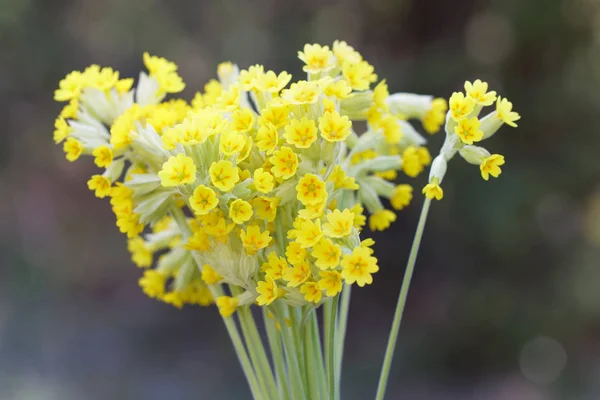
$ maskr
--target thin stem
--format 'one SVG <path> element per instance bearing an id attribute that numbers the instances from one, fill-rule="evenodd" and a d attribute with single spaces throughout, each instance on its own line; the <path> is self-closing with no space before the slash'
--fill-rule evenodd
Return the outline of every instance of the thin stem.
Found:
<path id="1" fill-rule="evenodd" d="M 314 360 L 316 360 L 317 374 L 318 378 L 319 392 L 325 394 L 327 389 L 326 376 L 323 358 L 319 328 L 316 308 L 309 316 L 312 333 L 312 338 L 313 348 L 312 348 Z"/>
<path id="2" fill-rule="evenodd" d="M 351 285 L 345 284 L 341 296 L 340 308 L 335 339 L 335 347 L 336 345 L 335 353 L 336 383 L 338 390 L 338 392 L 335 397 L 340 398 L 341 380 L 341 369 L 344 350 L 345 339 L 348 317 L 351 294 Z"/>
<path id="3" fill-rule="evenodd" d="M 260 386 L 265 399 L 271 399 L 266 381 L 265 374 L 261 367 L 258 354 L 258 350 L 252 338 L 246 313 L 245 307 L 238 307 L 237 314 L 249 354 Z"/>
<path id="4" fill-rule="evenodd" d="M 268 340 L 275 370 L 279 393 L 279 398 L 283 400 L 290 400 L 289 384 L 284 363 L 284 357 L 281 339 L 280 335 L 276 328 L 274 317 L 269 317 L 267 307 L 262 307 L 263 311 L 263 319 L 265 326 Z"/>
<path id="5" fill-rule="evenodd" d="M 304 386 L 298 357 L 300 353 L 295 344 L 292 328 L 287 326 L 285 319 L 287 315 L 286 311 L 287 309 L 286 305 L 282 303 L 277 305 L 277 311 L 276 315 L 280 324 L 281 332 L 285 350 L 286 361 L 288 366 L 288 372 L 293 394 L 294 400 L 303 400 L 307 397 Z"/>
<path id="6" fill-rule="evenodd" d="M 269 394 L 269 398 L 277 399 L 278 395 L 278 391 L 268 359 L 261 339 L 256 326 L 253 316 L 249 307 L 241 307 L 238 311 L 238 316 L 240 320 L 242 329 L 244 333 L 251 358 L 253 362 L 254 368 L 257 373 L 259 382 L 265 386 L 265 393 Z"/>
<path id="7" fill-rule="evenodd" d="M 304 335 L 304 346 L 305 366 L 307 378 L 307 386 L 309 389 L 311 395 L 310 399 L 317 400 L 321 399 L 321 393 L 319 389 L 317 374 L 317 368 L 314 350 L 316 346 L 313 342 L 312 331 L 312 324 L 307 322 L 303 325 Z"/>
<path id="8" fill-rule="evenodd" d="M 293 307 L 288 305 L 288 309 L 291 317 L 291 329 L 293 333 L 294 341 L 295 346 L 299 363 L 301 373 L 305 388 L 309 388 L 310 387 L 307 374 L 306 359 L 304 353 L 305 349 L 303 345 L 303 332 L 302 328 L 303 324 L 302 311 L 297 307 Z"/>
<path id="9" fill-rule="evenodd" d="M 325 363 L 325 365 L 327 376 L 329 399 L 334 400 L 336 396 L 335 361 L 335 346 L 334 342 L 335 338 L 335 329 L 339 295 L 324 304 L 324 312 L 323 316 L 324 322 Z"/>
<path id="10" fill-rule="evenodd" d="M 399 330 L 414 269 L 420 244 L 422 237 L 431 201 L 430 199 L 425 199 L 420 216 L 413 243 L 411 249 L 399 295 L 387 345 L 381 372 L 376 396 L 376 400 L 383 400 L 385 393 L 386 387 Z"/>
<path id="11" fill-rule="evenodd" d="M 264 398 L 259 388 L 257 379 L 237 327 L 234 320 L 230 317 L 222 317 L 224 323 L 233 345 L 237 356 L 252 392 L 253 398 L 258 399 Z M 178 206 L 173 206 L 170 211 L 180 230 L 185 240 L 191 236 L 191 230 L 188 224 L 185 216 L 182 210 Z M 223 295 L 224 291 L 220 285 L 208 285 L 210 291 L 213 297 L 216 298 Z M 192 251 L 191 254 L 199 269 L 202 264 L 197 258 L 197 254 Z"/>

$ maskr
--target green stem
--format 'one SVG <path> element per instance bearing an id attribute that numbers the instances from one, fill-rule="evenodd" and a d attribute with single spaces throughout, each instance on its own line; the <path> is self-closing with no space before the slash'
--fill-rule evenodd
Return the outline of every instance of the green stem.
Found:
<path id="1" fill-rule="evenodd" d="M 321 400 L 321 392 L 319 391 L 319 387 L 317 375 L 317 368 L 314 350 L 316 347 L 314 342 L 313 344 L 312 328 L 312 324 L 307 322 L 303 325 L 304 333 L 304 346 L 305 366 L 307 378 L 307 386 L 309 389 L 311 396 L 310 398 L 314 400 Z"/>
<path id="2" fill-rule="evenodd" d="M 302 327 L 303 325 L 302 310 L 297 307 L 293 307 L 288 305 L 288 309 L 291 317 L 291 329 L 293 333 L 295 347 L 304 384 L 304 387 L 308 389 L 310 387 L 307 374 L 307 368 L 305 364 L 306 359 L 304 353 L 305 349 L 303 345 L 303 331 Z"/>
<path id="3" fill-rule="evenodd" d="M 237 314 L 248 351 L 253 366 L 258 379 L 258 383 L 265 399 L 271 399 L 266 381 L 265 374 L 261 367 L 258 354 L 258 350 L 251 336 L 250 330 L 246 314 L 247 307 L 238 307 Z"/>
<path id="4" fill-rule="evenodd" d="M 317 314 L 315 309 L 310 316 L 310 322 L 312 333 L 312 338 L 313 348 L 312 348 L 314 360 L 316 360 L 317 365 L 317 375 L 318 379 L 319 391 L 322 395 L 325 395 L 327 388 L 325 367 L 324 366 L 320 335 Z"/>
<path id="5" fill-rule="evenodd" d="M 253 398 L 258 399 L 262 399 L 263 397 L 258 385 L 257 379 L 235 322 L 231 317 L 224 317 L 222 318 L 235 350 L 237 356 L 252 392 Z M 178 206 L 173 206 L 170 211 L 180 230 L 184 239 L 190 237 L 192 233 L 185 216 L 182 210 Z M 225 294 L 220 285 L 208 285 L 214 299 Z M 192 250 L 191 254 L 199 269 L 202 264 L 197 258 L 197 255 Z"/>
<path id="6" fill-rule="evenodd" d="M 334 400 L 336 397 L 335 360 L 335 333 L 336 317 L 338 305 L 339 294 L 332 299 L 324 304 L 324 313 L 323 317 L 324 321 L 324 332 L 325 354 L 325 365 L 327 376 L 329 400 Z"/>
<path id="7" fill-rule="evenodd" d="M 385 393 L 386 387 L 399 330 L 414 269 L 420 244 L 422 237 L 431 201 L 430 199 L 425 199 L 420 216 L 413 243 L 411 249 L 399 295 L 387 345 L 378 385 L 376 400 L 383 400 Z"/>
<path id="8" fill-rule="evenodd" d="M 335 352 L 336 384 L 339 392 L 335 394 L 338 399 L 340 396 L 339 390 L 341 389 L 341 369 L 343 356 L 349 309 L 351 294 L 351 285 L 345 284 L 341 296 L 340 310 L 335 339 L 335 343 L 336 347 Z"/>
<path id="9" fill-rule="evenodd" d="M 276 315 L 280 324 L 281 333 L 284 345 L 288 372 L 293 394 L 294 400 L 303 400 L 307 398 L 304 386 L 298 357 L 300 353 L 295 344 L 292 328 L 287 326 L 285 319 L 287 315 L 287 306 L 281 302 L 277 306 L 277 311 Z"/>
<path id="10" fill-rule="evenodd" d="M 280 334 L 277 331 L 274 319 L 268 316 L 268 311 L 266 307 L 262 307 L 263 311 L 263 318 L 267 334 L 268 341 L 275 368 L 276 377 L 279 390 L 279 398 L 283 400 L 290 400 L 289 384 L 284 363 L 284 357 Z"/>

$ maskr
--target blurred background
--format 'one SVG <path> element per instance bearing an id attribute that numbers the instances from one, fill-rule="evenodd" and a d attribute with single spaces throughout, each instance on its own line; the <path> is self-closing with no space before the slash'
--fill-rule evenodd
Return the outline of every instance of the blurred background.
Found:
<path id="1" fill-rule="evenodd" d="M 431 0 L 257 1 L 130 0 L 126 1 L 2 0 L 0 6 L 0 118 L 3 123 L 0 139 L 0 399 L 244 399 L 250 396 L 216 309 L 189 307 L 179 310 L 144 297 L 136 283 L 141 271 L 130 262 L 124 237 L 116 230 L 108 202 L 94 198 L 85 183 L 95 169 L 90 158 L 71 165 L 52 141 L 53 123 L 61 105 L 52 101 L 54 88 L 65 74 L 93 63 L 115 67 L 124 76 L 138 77 L 144 50 L 177 62 L 187 87 L 183 97 L 188 99 L 214 75 L 217 63 L 230 59 L 243 67 L 259 62 L 276 71 L 284 69 L 299 77 L 302 66 L 295 53 L 306 43 L 330 44 L 340 38 L 358 49 L 394 91 L 406 91 L 447 97 L 468 79 L 482 78 L 510 101 L 522 116 L 518 129 L 505 128 L 485 145 L 508 161 L 499 180 L 483 182 L 477 168 L 455 159 L 444 183 L 445 197 L 432 208 L 409 298 L 390 381 L 388 399 L 477 400 L 599 399 L 600 391 L 600 119 L 600 0 L 468 0 L 447 2 Z M 400 215 L 392 230 L 374 236 L 381 267 L 373 285 L 354 292 L 343 376 L 343 399 L 373 399 L 388 330 L 422 199 L 419 195 Z M 431 137 L 430 151 L 438 152 L 442 135 Z M 425 177 L 421 176 L 414 185 L 422 187 Z"/>

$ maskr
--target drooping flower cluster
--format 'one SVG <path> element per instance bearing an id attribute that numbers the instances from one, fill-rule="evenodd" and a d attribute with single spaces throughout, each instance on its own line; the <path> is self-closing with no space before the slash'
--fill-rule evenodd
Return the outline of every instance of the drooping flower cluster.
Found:
<path id="1" fill-rule="evenodd" d="M 276 73 L 256 64 L 241 72 L 235 64 L 221 63 L 216 71 L 220 80 L 212 80 L 188 103 L 181 99 L 163 100 L 168 93 L 178 93 L 185 87 L 175 64 L 162 58 L 143 54 L 148 74 L 142 72 L 134 90 L 132 79 L 120 79 L 118 72 L 94 65 L 81 72 L 74 71 L 61 81 L 54 99 L 68 102 L 55 123 L 54 141 L 63 144 L 68 161 L 76 161 L 82 154 L 91 155 L 103 173 L 92 176 L 87 185 L 99 198 L 109 197 L 119 230 L 127 235 L 133 262 L 146 270 L 139 283 L 146 295 L 180 307 L 185 303 L 207 305 L 215 301 L 224 317 L 232 314 L 237 306 L 255 303 L 264 307 L 279 299 L 293 305 L 318 304 L 340 292 L 344 284 L 369 285 L 378 267 L 370 239 L 360 240 L 359 233 L 366 223 L 365 208 L 368 212 L 371 230 L 385 230 L 397 216 L 383 206 L 380 196 L 388 200 L 397 211 L 410 204 L 413 186 L 393 183 L 400 171 L 413 178 L 432 162 L 424 139 L 407 120 L 419 119 L 428 133 L 435 133 L 444 124 L 447 102 L 428 96 L 398 93 L 390 96 L 385 80 L 370 89 L 377 80 L 373 67 L 347 43 L 336 41 L 333 46 L 307 45 L 298 53 L 308 77 L 290 84 L 292 76 L 286 72 Z M 232 295 L 215 298 L 215 285 L 229 284 Z M 485 170 L 494 177 L 496 173 L 489 161 Z M 365 126 L 363 134 L 356 133 L 361 124 Z M 473 109 L 463 113 L 473 119 Z"/>
<path id="2" fill-rule="evenodd" d="M 430 199 L 442 200 L 443 190 L 440 185 L 447 169 L 447 162 L 451 160 L 457 152 L 469 163 L 479 166 L 482 178 L 487 181 L 490 176 L 497 178 L 501 173 L 501 167 L 505 162 L 504 156 L 497 154 L 492 154 L 483 147 L 474 144 L 489 138 L 496 133 L 504 123 L 512 127 L 517 127 L 516 121 L 520 119 L 520 115 L 512 110 L 513 104 L 505 98 L 498 96 L 495 91 L 488 91 L 488 84 L 478 79 L 472 83 L 468 81 L 464 84 L 465 92 L 454 92 L 450 98 L 448 111 L 445 124 L 446 138 L 438 156 L 434 159 L 430 172 L 429 182 L 423 189 L 423 193 Z M 479 119 L 480 114 L 484 106 L 490 106 L 495 103 L 496 110 Z"/>

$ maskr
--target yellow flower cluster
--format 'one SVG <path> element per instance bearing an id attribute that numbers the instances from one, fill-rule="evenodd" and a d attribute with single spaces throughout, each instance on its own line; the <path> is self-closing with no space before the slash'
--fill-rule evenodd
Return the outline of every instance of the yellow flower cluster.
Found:
<path id="1" fill-rule="evenodd" d="M 497 178 L 501 173 L 501 167 L 505 162 L 504 156 L 497 154 L 492 154 L 483 147 L 474 144 L 491 137 L 504 123 L 514 128 L 518 125 L 514 122 L 520 119 L 520 115 L 512 110 L 512 103 L 505 98 L 498 97 L 495 91 L 488 91 L 488 84 L 478 79 L 473 82 L 467 81 L 464 85 L 465 92 L 454 92 L 449 100 L 449 109 L 445 127 L 447 135 L 439 155 L 435 159 L 431 168 L 429 182 L 422 190 L 428 199 L 443 199 L 443 191 L 440 185 L 446 171 L 447 163 L 458 152 L 468 163 L 479 165 L 481 175 L 486 182 L 490 176 Z M 480 119 L 479 116 L 484 106 L 490 106 L 495 103 L 496 110 Z"/>
<path id="2" fill-rule="evenodd" d="M 424 140 L 408 120 L 419 119 L 428 133 L 436 132 L 443 125 L 447 102 L 429 96 L 401 93 L 390 95 L 385 80 L 370 88 L 378 80 L 373 68 L 358 52 L 344 42 L 336 41 L 332 47 L 308 43 L 298 55 L 308 76 L 290 84 L 292 77 L 288 72 L 275 73 L 258 64 L 242 70 L 230 62 L 218 65 L 218 80 L 210 80 L 189 104 L 181 99 L 164 100 L 166 93 L 178 93 L 185 86 L 173 62 L 144 53 L 147 74 L 142 72 L 135 88 L 131 79 L 119 79 L 119 72 L 93 65 L 83 72 L 72 72 L 60 82 L 54 99 L 68 102 L 55 123 L 54 141 L 63 143 L 68 161 L 75 161 L 83 154 L 94 156 L 94 163 L 105 172 L 92 176 L 87 185 L 99 198 L 109 197 L 120 231 L 126 234 L 133 263 L 146 270 L 138 283 L 147 295 L 178 307 L 187 304 L 209 305 L 215 302 L 224 316 L 232 315 L 238 306 L 256 303 L 266 307 L 278 299 L 292 305 L 318 304 L 339 294 L 344 284 L 370 285 L 378 266 L 371 247 L 374 241 L 360 239 L 359 233 L 366 224 L 365 208 L 370 214 L 369 225 L 372 230 L 386 230 L 397 216 L 383 206 L 381 198 L 387 199 L 396 211 L 408 206 L 412 198 L 412 185 L 392 183 L 402 171 L 408 178 L 417 176 L 432 162 Z M 498 160 L 490 160 L 484 169 L 495 177 Z M 366 132 L 357 133 L 355 121 L 366 121 Z M 230 297 L 213 289 L 229 284 Z M 477 135 L 477 128 L 465 127 L 465 135 Z M 503 103 L 503 118 L 512 118 L 507 105 Z"/>

